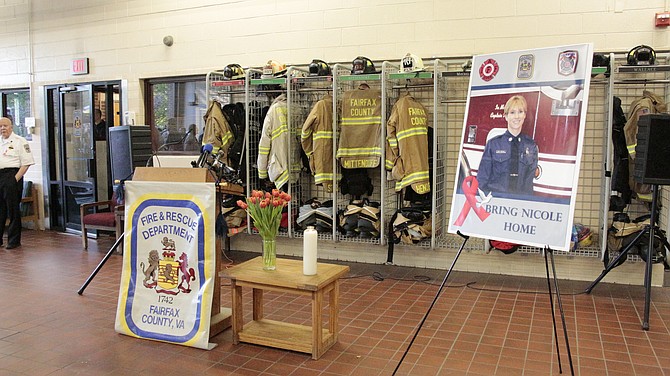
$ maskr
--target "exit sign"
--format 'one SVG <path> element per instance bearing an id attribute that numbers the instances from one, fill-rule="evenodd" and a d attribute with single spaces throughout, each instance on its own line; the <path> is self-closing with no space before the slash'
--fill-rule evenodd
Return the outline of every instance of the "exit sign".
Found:
<path id="1" fill-rule="evenodd" d="M 71 62 L 71 74 L 74 75 L 84 75 L 89 73 L 89 59 L 87 58 L 76 58 L 78 59 L 73 59 Z"/>

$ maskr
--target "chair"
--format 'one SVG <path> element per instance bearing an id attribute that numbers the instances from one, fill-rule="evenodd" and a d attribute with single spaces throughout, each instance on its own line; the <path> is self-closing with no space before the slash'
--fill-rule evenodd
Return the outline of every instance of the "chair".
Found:
<path id="1" fill-rule="evenodd" d="M 125 207 L 123 203 L 117 205 L 117 199 L 115 192 L 110 200 L 100 201 L 80 205 L 81 229 L 83 248 L 87 250 L 88 244 L 87 230 L 97 230 L 114 231 L 117 239 L 123 234 L 123 229 L 122 225 Z"/>

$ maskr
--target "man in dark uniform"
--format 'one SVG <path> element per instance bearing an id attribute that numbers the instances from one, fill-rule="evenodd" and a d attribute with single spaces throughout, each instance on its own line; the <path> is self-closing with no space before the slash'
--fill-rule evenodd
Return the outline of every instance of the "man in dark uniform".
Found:
<path id="1" fill-rule="evenodd" d="M 13 133 L 13 125 L 10 119 L 5 117 L 0 117 L 0 247 L 3 243 L 1 236 L 4 232 L 7 219 L 9 218 L 9 225 L 7 229 L 7 244 L 6 249 L 13 249 L 21 246 L 21 221 L 20 204 L 23 188 L 23 177 L 30 165 L 34 164 L 34 159 L 26 139 Z"/>
<path id="2" fill-rule="evenodd" d="M 536 144 L 532 138 L 521 133 L 527 112 L 527 102 L 522 96 L 515 95 L 508 100 L 504 108 L 504 115 L 508 124 L 507 131 L 503 134 L 493 138 L 486 144 L 477 175 L 478 186 L 484 193 L 497 192 L 510 193 L 528 195 L 533 195 L 533 183 L 536 173 L 539 152 Z"/>
<path id="3" fill-rule="evenodd" d="M 108 128 L 106 122 L 102 117 L 102 111 L 99 109 L 94 109 L 94 137 L 95 141 L 102 141 L 107 139 Z"/>

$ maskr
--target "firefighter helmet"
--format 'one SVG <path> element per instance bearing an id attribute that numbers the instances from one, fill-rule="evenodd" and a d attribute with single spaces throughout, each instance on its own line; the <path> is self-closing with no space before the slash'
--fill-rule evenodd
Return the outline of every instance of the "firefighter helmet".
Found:
<path id="1" fill-rule="evenodd" d="M 322 60 L 317 59 L 313 59 L 309 66 L 309 72 L 310 76 L 328 76 L 332 74 L 330 66 Z"/>
<path id="2" fill-rule="evenodd" d="M 223 74 L 226 79 L 231 80 L 240 79 L 245 77 L 245 73 L 243 68 L 238 64 L 228 64 L 223 70 Z"/>
<path id="3" fill-rule="evenodd" d="M 401 61 L 401 68 L 398 73 L 408 73 L 424 71 L 425 67 L 423 62 L 421 58 L 411 53 L 407 53 Z"/>
<path id="4" fill-rule="evenodd" d="M 368 58 L 362 56 L 358 56 L 353 60 L 351 74 L 362 74 L 379 73 L 375 69 L 374 63 Z"/>
<path id="5" fill-rule="evenodd" d="M 653 48 L 649 46 L 645 45 L 639 45 L 629 51 L 627 57 L 627 65 L 655 65 L 656 54 Z"/>

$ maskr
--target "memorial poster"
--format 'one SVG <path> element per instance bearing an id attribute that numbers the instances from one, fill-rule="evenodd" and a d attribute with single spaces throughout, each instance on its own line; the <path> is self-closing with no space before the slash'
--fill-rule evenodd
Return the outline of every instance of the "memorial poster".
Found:
<path id="1" fill-rule="evenodd" d="M 468 94 L 456 177 L 448 230 L 452 233 L 459 231 L 466 235 L 564 251 L 569 251 L 587 111 L 592 58 L 592 44 L 580 44 L 473 56 Z"/>

